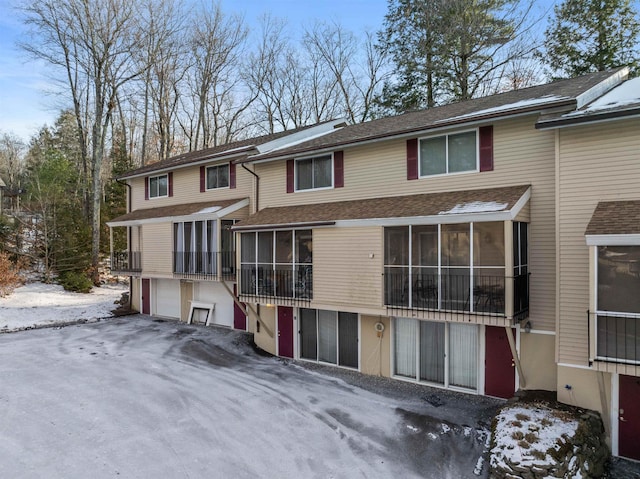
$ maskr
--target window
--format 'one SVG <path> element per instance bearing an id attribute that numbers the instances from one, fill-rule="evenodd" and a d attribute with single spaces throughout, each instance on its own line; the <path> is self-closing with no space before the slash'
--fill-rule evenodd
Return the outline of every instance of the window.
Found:
<path id="1" fill-rule="evenodd" d="M 312 299 L 312 230 L 282 230 L 280 231 L 265 231 L 246 233 L 241 233 L 241 294 L 257 296 L 308 299 Z"/>
<path id="2" fill-rule="evenodd" d="M 149 198 L 168 197 L 168 174 L 153 177 L 149 177 L 148 184 L 149 182 Z"/>
<path id="3" fill-rule="evenodd" d="M 420 140 L 419 155 L 420 176 L 429 176 L 474 171 L 478 171 L 478 155 L 477 134 L 476 130 L 422 139 Z"/>
<path id="4" fill-rule="evenodd" d="M 216 247 L 217 243 L 216 232 L 216 220 L 207 220 L 205 221 L 198 221 L 174 223 L 174 273 L 185 274 L 203 274 L 208 275 L 217 273 L 217 268 Z"/>
<path id="5" fill-rule="evenodd" d="M 596 298 L 597 316 L 597 354 L 598 358 L 623 362 L 640 363 L 640 294 L 640 246 L 597 246 L 597 294 Z"/>
<path id="6" fill-rule="evenodd" d="M 504 222 L 479 222 L 473 223 L 434 225 L 416 225 L 385 228 L 385 304 L 395 306 L 412 308 L 495 313 L 504 313 L 505 261 Z"/>
<path id="7" fill-rule="evenodd" d="M 350 313 L 300 308 L 300 358 L 354 368 L 358 368 L 358 318 L 356 313 Z"/>
<path id="8" fill-rule="evenodd" d="M 210 189 L 223 188 L 229 187 L 229 167 L 228 163 L 223 165 L 211 166 L 206 168 L 206 190 Z"/>
<path id="9" fill-rule="evenodd" d="M 333 164 L 331 155 L 328 155 L 320 157 L 295 160 L 295 179 L 296 191 L 324 188 L 328 188 L 333 186 Z"/>
<path id="10" fill-rule="evenodd" d="M 447 323 L 401 318 L 394 318 L 394 375 L 441 385 L 447 387 L 451 386 L 475 390 L 477 389 L 478 366 L 479 362 L 478 357 L 479 350 L 478 343 L 478 326 L 459 323 Z"/>

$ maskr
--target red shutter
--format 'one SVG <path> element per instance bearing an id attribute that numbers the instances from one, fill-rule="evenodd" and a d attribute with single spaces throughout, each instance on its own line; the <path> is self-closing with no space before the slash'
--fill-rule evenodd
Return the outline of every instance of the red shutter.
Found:
<path id="1" fill-rule="evenodd" d="M 418 179 L 418 139 L 410 139 L 406 141 L 407 157 L 407 180 L 413 180 Z"/>
<path id="2" fill-rule="evenodd" d="M 493 129 L 492 125 L 479 128 L 479 144 L 480 170 L 481 172 L 493 170 Z"/>
<path id="3" fill-rule="evenodd" d="M 201 166 L 200 169 L 200 192 L 205 192 L 206 190 L 206 171 L 205 166 Z"/>
<path id="4" fill-rule="evenodd" d="M 344 187 L 344 155 L 343 151 L 335 151 L 333 155 L 334 159 L 334 187 L 337 188 Z"/>
<path id="5" fill-rule="evenodd" d="M 169 172 L 168 175 L 168 196 L 171 197 L 173 196 L 173 172 Z"/>
<path id="6" fill-rule="evenodd" d="M 287 193 L 291 193 L 294 192 L 294 160 L 287 160 L 286 167 L 286 189 Z"/>
<path id="7" fill-rule="evenodd" d="M 232 162 L 229 165 L 229 187 L 233 189 L 236 188 L 236 164 Z"/>
<path id="8" fill-rule="evenodd" d="M 145 200 L 148 200 L 149 198 L 149 177 L 145 177 Z"/>

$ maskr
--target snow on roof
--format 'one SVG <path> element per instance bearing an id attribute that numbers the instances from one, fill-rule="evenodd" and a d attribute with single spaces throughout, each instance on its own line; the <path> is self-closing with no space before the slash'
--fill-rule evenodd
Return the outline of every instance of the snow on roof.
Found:
<path id="1" fill-rule="evenodd" d="M 448 211 L 440 211 L 438 215 L 459 214 L 480 213 L 493 212 L 505 210 L 509 205 L 506 203 L 500 203 L 493 201 L 488 202 L 478 201 L 474 201 L 474 202 L 458 204 Z"/>
<path id="2" fill-rule="evenodd" d="M 628 106 L 640 104 L 640 76 L 626 81 L 608 92 L 595 101 L 587 105 L 585 108 L 565 114 L 563 118 L 586 115 L 599 112 L 606 110 L 619 109 L 623 109 Z"/>
<path id="3" fill-rule="evenodd" d="M 570 100 L 571 98 L 567 96 L 550 95 L 546 95 L 541 97 L 522 100 L 507 104 L 476 111 L 467 114 L 445 119 L 441 121 L 448 121 L 486 115 L 487 114 L 503 112 L 505 113 L 532 106 L 544 105 L 546 104 L 564 100 Z"/>
<path id="4" fill-rule="evenodd" d="M 194 213 L 195 214 L 203 214 L 214 213 L 220 210 L 222 208 L 219 206 L 214 206 L 212 207 L 208 207 L 200 210 Z"/>

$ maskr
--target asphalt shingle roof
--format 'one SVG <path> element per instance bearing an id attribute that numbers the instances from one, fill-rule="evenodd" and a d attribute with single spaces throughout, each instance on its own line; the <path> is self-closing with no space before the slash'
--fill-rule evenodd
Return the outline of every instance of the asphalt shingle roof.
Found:
<path id="1" fill-rule="evenodd" d="M 546 84 L 441 106 L 347 126 L 326 135 L 286 148 L 253 156 L 242 161 L 248 162 L 286 156 L 347 145 L 370 140 L 427 130 L 432 128 L 463 123 L 473 120 L 490 119 L 498 116 L 529 111 L 539 111 L 542 104 L 546 107 L 557 107 L 564 106 L 568 109 L 575 108 L 577 97 L 621 70 L 617 70 L 594 73 L 575 78 L 557 81 Z"/>
<path id="2" fill-rule="evenodd" d="M 585 235 L 603 235 L 614 234 L 618 235 L 627 234 L 640 234 L 640 200 L 630 200 L 624 201 L 599 202 L 587 227 Z"/>
<path id="3" fill-rule="evenodd" d="M 113 219 L 107 223 L 114 223 L 128 221 L 135 221 L 170 217 L 181 216 L 185 216 L 197 213 L 205 209 L 217 207 L 221 209 L 228 207 L 247 198 L 240 198 L 236 199 L 199 202 L 143 209 L 139 209 Z"/>
<path id="4" fill-rule="evenodd" d="M 528 184 L 508 187 L 473 190 L 400 196 L 292 206 L 265 208 L 237 224 L 238 229 L 266 226 L 278 226 L 330 222 L 342 220 L 377 219 L 409 217 L 422 217 L 443 214 L 455 214 L 456 207 L 460 212 L 480 211 L 485 207 L 492 211 L 509 211 L 524 194 L 529 187 Z"/>

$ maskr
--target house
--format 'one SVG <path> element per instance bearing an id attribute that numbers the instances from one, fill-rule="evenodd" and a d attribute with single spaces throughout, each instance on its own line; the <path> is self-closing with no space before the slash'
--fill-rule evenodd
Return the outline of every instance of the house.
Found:
<path id="1" fill-rule="evenodd" d="M 253 154 L 264 153 L 332 130 L 341 121 L 333 121 L 318 125 L 237 142 L 180 155 L 130 171 L 117 179 L 127 184 L 128 213 L 107 222 L 111 235 L 111 269 L 116 274 L 129 275 L 131 279 L 131 304 L 134 309 L 154 316 L 245 328 L 245 307 L 238 302 L 234 293 L 236 273 L 235 245 L 231 228 L 238 221 L 245 218 L 257 207 L 253 173 L 233 161 Z M 120 250 L 114 242 L 114 231 L 121 228 L 125 230 L 125 244 Z"/>
<path id="2" fill-rule="evenodd" d="M 556 183 L 558 190 L 556 221 L 557 288 L 560 294 L 557 298 L 556 356 L 558 379 L 558 400 L 600 411 L 611 439 L 612 454 L 640 460 L 640 447 L 637 441 L 640 430 L 640 292 L 640 78 L 634 78 L 612 88 L 593 102 L 572 112 L 541 117 L 536 126 L 539 131 L 554 132 L 556 137 Z"/>
<path id="3" fill-rule="evenodd" d="M 618 412 L 633 435 L 640 433 L 640 415 L 630 417 L 621 387 L 626 377 L 637 378 L 636 333 L 634 304 L 617 309 L 620 297 L 627 298 L 639 275 L 635 248 L 639 194 L 634 192 L 640 166 L 637 104 L 621 101 L 610 104 L 635 82 L 624 68 L 353 125 L 334 124 L 273 146 L 264 138 L 179 157 L 129 173 L 122 178 L 130 185 L 130 213 L 109 223 L 113 227 L 126 226 L 130 234 L 123 272 L 134 270 L 134 305 L 151 314 L 190 320 L 193 306 L 213 309 L 213 322 L 250 331 L 257 345 L 270 353 L 458 391 L 507 398 L 520 388 L 558 391 L 559 400 L 602 412 L 615 454 L 634 457 L 639 448 L 621 435 Z M 191 270 L 205 252 L 222 252 L 222 221 L 235 237 L 235 256 L 227 270 L 224 261 Z M 225 164 L 238 175 L 236 189 L 202 188 L 210 168 Z M 196 226 L 203 216 L 212 221 L 212 235 L 204 235 L 205 225 Z M 236 298 L 231 294 L 225 271 L 235 278 Z M 215 237 L 215 248 L 197 240 Z M 234 303 L 238 320 L 232 323 Z"/>

